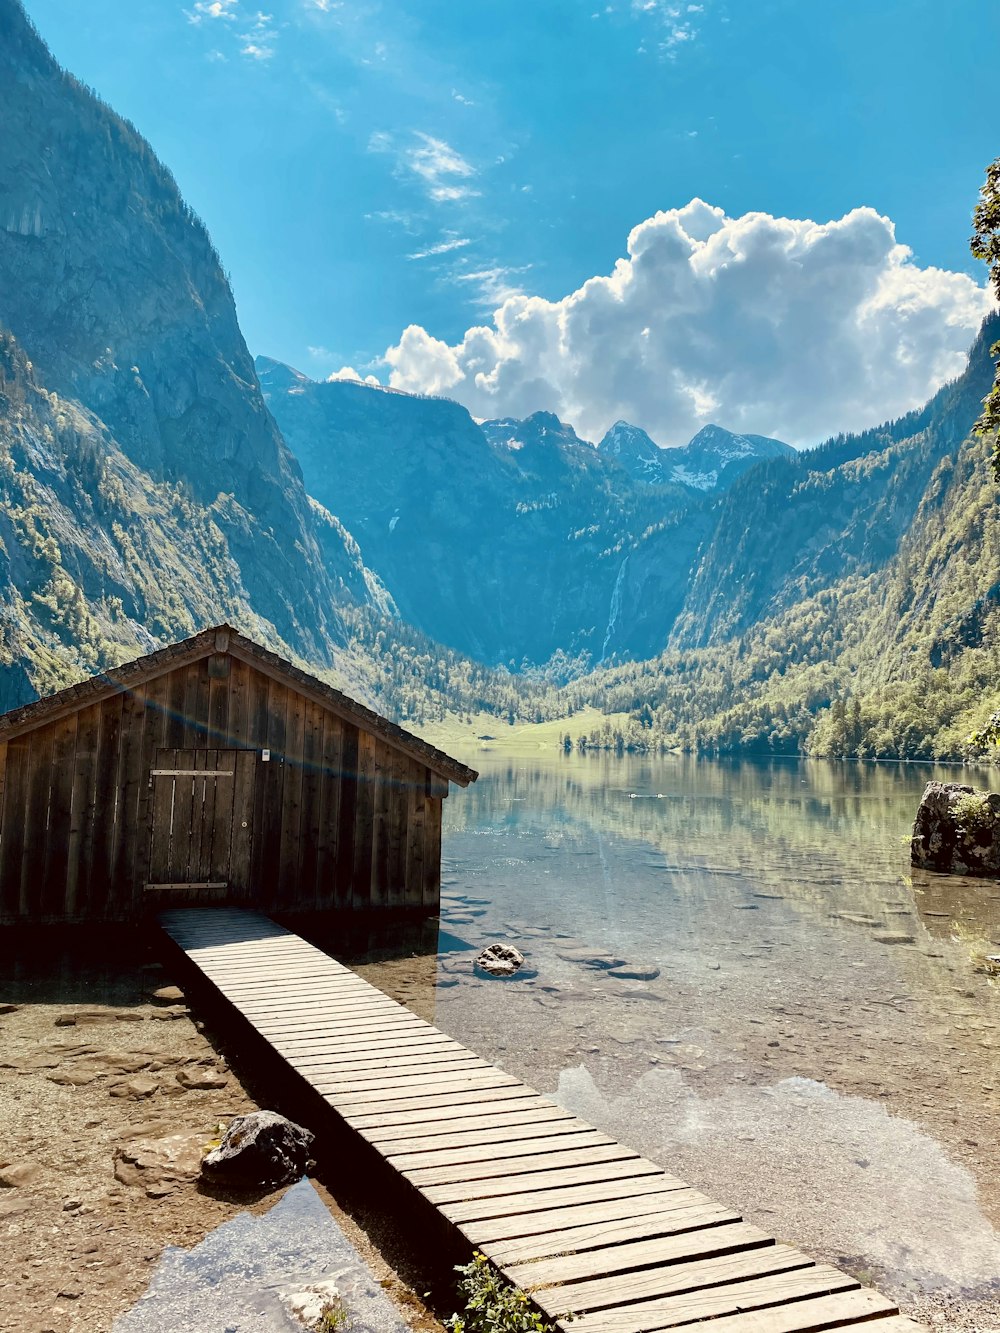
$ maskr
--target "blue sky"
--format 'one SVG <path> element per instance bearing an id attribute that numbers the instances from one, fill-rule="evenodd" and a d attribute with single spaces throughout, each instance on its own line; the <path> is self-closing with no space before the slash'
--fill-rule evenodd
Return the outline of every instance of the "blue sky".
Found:
<path id="1" fill-rule="evenodd" d="M 888 416 L 956 369 L 983 309 L 968 285 L 925 280 L 905 326 L 887 325 L 886 264 L 894 283 L 934 267 L 984 280 L 967 252 L 970 214 L 985 164 L 1000 150 L 984 108 L 983 54 L 1000 50 L 1000 12 L 969 0 L 728 0 L 691 4 L 652 0 L 275 0 L 262 10 L 244 0 L 27 0 L 27 9 L 58 58 L 136 125 L 174 172 L 187 199 L 205 220 L 230 273 L 247 343 L 319 378 L 346 365 L 410 387 L 452 392 L 481 415 L 551 407 L 594 436 L 617 414 L 629 414 L 669 444 L 711 414 L 802 443 L 881 411 Z M 761 327 L 715 299 L 658 343 L 646 313 L 630 331 L 650 345 L 645 388 L 620 369 L 596 396 L 585 385 L 606 358 L 598 340 L 570 366 L 566 358 L 567 314 L 577 321 L 572 338 L 590 337 L 594 315 L 561 304 L 590 279 L 611 276 L 634 228 L 660 211 L 680 210 L 696 197 L 736 220 L 753 213 L 825 225 L 864 205 L 895 224 L 895 240 L 910 248 L 902 268 L 859 222 L 870 279 L 851 315 L 860 330 L 848 350 L 819 338 L 817 352 L 844 362 L 845 392 L 828 392 L 818 414 L 786 406 L 791 366 L 749 405 L 743 379 L 715 388 L 711 356 L 740 356 L 746 338 L 759 348 Z M 875 381 L 892 339 L 899 344 L 881 401 Z M 803 260 L 789 251 L 783 279 L 769 269 L 762 288 L 771 293 Z M 679 347 L 706 342 L 699 364 L 683 365 Z M 760 361 L 748 343 L 745 382 L 760 379 Z M 495 333 L 487 351 L 466 333 L 479 325 Z M 526 296 L 552 304 L 528 313 L 508 303 Z M 542 343 L 519 344 L 509 331 L 530 326 Z M 870 311 L 875 281 L 882 292 L 876 333 Z M 650 294 L 648 306 L 669 301 L 673 286 Z M 508 300 L 507 334 L 493 313 Z M 673 395 L 656 386 L 673 375 Z M 738 282 L 725 299 L 743 301 Z"/>

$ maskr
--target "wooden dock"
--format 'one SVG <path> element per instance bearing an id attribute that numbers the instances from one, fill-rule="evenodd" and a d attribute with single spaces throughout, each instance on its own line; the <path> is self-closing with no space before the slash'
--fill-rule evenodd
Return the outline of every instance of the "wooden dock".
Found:
<path id="1" fill-rule="evenodd" d="M 530 1296 L 545 1314 L 570 1333 L 650 1333 L 680 1326 L 717 1333 L 807 1333 L 872 1324 L 871 1333 L 914 1333 L 919 1328 L 878 1292 L 745 1224 L 740 1217 L 468 1050 L 299 937 L 258 913 L 219 909 L 169 911 L 159 918 L 164 929 L 221 995 L 325 1101 L 445 1218 Z"/>

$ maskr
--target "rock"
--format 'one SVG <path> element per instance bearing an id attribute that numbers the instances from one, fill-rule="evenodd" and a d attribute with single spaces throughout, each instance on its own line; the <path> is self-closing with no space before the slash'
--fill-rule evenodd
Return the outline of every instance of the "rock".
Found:
<path id="1" fill-rule="evenodd" d="M 145 1021 L 145 1015 L 133 1012 L 114 1009 L 110 1008 L 83 1008 L 58 1016 L 55 1020 L 55 1025 L 60 1027 L 115 1022 L 140 1022 Z"/>
<path id="2" fill-rule="evenodd" d="M 219 1090 L 225 1088 L 228 1084 L 229 1080 L 226 1075 L 210 1069 L 185 1068 L 178 1071 L 175 1076 L 178 1083 L 186 1090 Z"/>
<path id="3" fill-rule="evenodd" d="M 911 860 L 914 865 L 939 872 L 1000 877 L 1000 794 L 985 792 L 963 784 L 929 782 L 925 788 L 913 827 L 911 846 Z"/>
<path id="4" fill-rule="evenodd" d="M 143 1100 L 152 1096 L 160 1089 L 159 1080 L 149 1075 L 140 1075 L 114 1084 L 109 1090 L 109 1095 L 116 1098 L 129 1098 L 135 1100 Z"/>
<path id="5" fill-rule="evenodd" d="M 20 1005 L 8 1002 L 0 1002 L 0 1015 L 8 1014 L 16 1012 L 20 1009 Z"/>
<path id="6" fill-rule="evenodd" d="M 915 936 L 902 932 L 881 932 L 874 935 L 873 940 L 878 943 L 889 945 L 910 945 L 915 943 Z"/>
<path id="7" fill-rule="evenodd" d="M 876 928 L 885 925 L 883 921 L 869 914 L 846 911 L 839 911 L 831 914 L 833 918 L 868 928 Z"/>
<path id="8" fill-rule="evenodd" d="M 609 969 L 608 974 L 613 977 L 624 980 L 647 981 L 656 979 L 660 974 L 660 969 L 653 965 L 632 964 L 622 967 Z"/>
<path id="9" fill-rule="evenodd" d="M 104 1067 L 109 1074 L 126 1075 L 135 1074 L 149 1066 L 152 1061 L 152 1056 L 147 1053 L 135 1053 L 105 1052 L 98 1055 L 94 1061 Z"/>
<path id="10" fill-rule="evenodd" d="M 559 947 L 557 951 L 557 956 L 564 961 L 574 962 L 598 970 L 609 970 L 626 966 L 627 960 L 617 955 L 604 953 L 583 947 Z"/>
<path id="11" fill-rule="evenodd" d="M 311 1132 L 274 1112 L 262 1110 L 234 1118 L 228 1127 L 220 1144 L 206 1155 L 202 1164 L 203 1175 L 212 1180 L 227 1180 L 256 1185 L 279 1185 L 292 1182 L 304 1175 L 310 1162 L 310 1149 L 314 1137 Z"/>
<path id="12" fill-rule="evenodd" d="M 84 1293 L 83 1288 L 74 1284 L 62 1287 L 57 1294 L 57 1298 L 61 1299 L 78 1300 Z"/>
<path id="13" fill-rule="evenodd" d="M 37 1164 L 32 1162 L 22 1162 L 20 1163 L 8 1163 L 0 1168 L 0 1188 L 16 1188 L 31 1184 L 38 1178 L 39 1168 Z"/>
<path id="14" fill-rule="evenodd" d="M 307 1329 L 348 1327 L 348 1320 L 339 1288 L 334 1281 L 321 1281 L 291 1292 L 279 1291 L 279 1300 L 291 1316 Z M 341 1311 L 345 1313 L 339 1324 L 328 1319 L 326 1326 L 321 1322 L 328 1311 Z"/>
<path id="15" fill-rule="evenodd" d="M 190 1010 L 184 1005 L 171 1005 L 154 1011 L 149 1015 L 153 1019 L 163 1021 L 167 1021 L 184 1018 L 190 1016 Z"/>
<path id="16" fill-rule="evenodd" d="M 174 985 L 168 985 L 157 989 L 152 992 L 152 998 L 158 1002 L 165 1004 L 173 1004 L 182 1003 L 185 998 L 183 991 L 178 987 Z"/>
<path id="17" fill-rule="evenodd" d="M 145 1139 L 134 1140 L 115 1149 L 114 1158 L 114 1179 L 127 1186 L 144 1190 L 149 1197 L 161 1197 L 180 1186 L 195 1181 L 200 1175 L 205 1137 L 204 1133 L 187 1131 L 175 1133 L 151 1140 Z"/>
<path id="18" fill-rule="evenodd" d="M 102 1075 L 102 1071 L 91 1067 L 73 1067 L 65 1069 L 59 1067 L 46 1075 L 49 1080 L 59 1085 L 80 1087 L 88 1085 Z"/>
<path id="19" fill-rule="evenodd" d="M 79 1210 L 82 1206 L 82 1201 L 75 1198 L 71 1198 L 66 1200 L 65 1200 L 62 1207 L 64 1212 L 73 1212 Z"/>
<path id="20" fill-rule="evenodd" d="M 524 965 L 524 955 L 514 946 L 501 943 L 494 943 L 483 949 L 475 959 L 475 968 L 478 973 L 494 977 L 511 977 Z"/>

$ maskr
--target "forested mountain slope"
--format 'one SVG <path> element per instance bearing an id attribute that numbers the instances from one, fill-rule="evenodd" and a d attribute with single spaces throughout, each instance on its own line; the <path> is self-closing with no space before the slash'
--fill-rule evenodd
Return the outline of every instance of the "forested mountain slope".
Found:
<path id="1" fill-rule="evenodd" d="M 881 430 L 839 439 L 797 460 L 763 464 L 735 486 L 723 503 L 716 532 L 708 543 L 669 651 L 647 663 L 623 665 L 574 684 L 571 702 L 599 702 L 608 711 L 630 710 L 636 720 L 632 740 L 650 739 L 710 751 L 744 750 L 893 757 L 963 757 L 968 737 L 1000 703 L 1000 514 L 988 460 L 991 443 L 968 435 L 993 375 L 988 349 L 1000 334 L 1000 317 L 985 323 L 965 375 L 936 395 L 927 408 Z"/>
<path id="2" fill-rule="evenodd" d="M 684 609 L 671 635 L 671 646 L 688 647 L 722 643 L 848 575 L 863 575 L 882 568 L 895 556 L 923 501 L 931 477 L 941 460 L 954 454 L 971 429 L 993 377 L 988 348 L 1000 332 L 1000 324 L 990 321 L 974 346 L 966 374 L 937 393 L 926 408 L 881 429 L 839 439 L 817 449 L 759 464 L 737 481 L 721 502 L 714 530 L 695 573 Z"/>
<path id="3" fill-rule="evenodd" d="M 183 202 L 171 177 L 136 131 L 57 65 L 15 0 L 0 0 L 0 295 L 4 393 L 0 403 L 0 522 L 11 586 L 5 587 L 4 655 L 40 689 L 228 615 L 262 636 L 328 668 L 347 637 L 337 606 L 380 596 L 348 534 L 308 499 L 300 474 L 264 402 L 237 320 L 231 291 L 206 232 Z M 7 703 L 27 688 L 23 680 L 8 690 Z"/>
<path id="4" fill-rule="evenodd" d="M 257 366 L 265 396 L 301 465 L 311 494 L 336 513 L 359 541 L 365 560 L 389 590 L 403 618 L 439 642 L 491 664 L 540 664 L 558 654 L 595 663 L 611 655 L 646 656 L 664 647 L 698 547 L 708 530 L 705 516 L 710 502 L 677 485 L 641 486 L 616 461 L 603 456 L 550 413 L 477 424 L 463 407 L 448 400 L 395 393 L 348 381 L 316 383 L 280 363 L 259 356 Z M 655 540 L 655 561 L 640 553 Z"/>

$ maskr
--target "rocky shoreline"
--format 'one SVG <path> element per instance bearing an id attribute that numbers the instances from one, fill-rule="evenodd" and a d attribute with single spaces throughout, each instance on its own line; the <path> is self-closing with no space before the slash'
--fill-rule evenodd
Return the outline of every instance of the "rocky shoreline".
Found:
<path id="1" fill-rule="evenodd" d="M 259 1109 L 244 1086 L 185 1006 L 181 992 L 165 985 L 157 965 L 146 965 L 151 985 L 139 1004 L 0 1003 L 0 1237 L 6 1260 L 0 1267 L 0 1332 L 5 1333 L 109 1333 L 116 1320 L 144 1294 L 163 1251 L 171 1245 L 188 1251 L 224 1223 L 246 1213 L 265 1214 L 283 1197 L 284 1188 L 239 1193 L 201 1180 L 202 1155 L 229 1119 Z M 441 1328 L 364 1233 L 319 1184 L 323 1202 L 411 1326 L 431 1331 Z"/>

